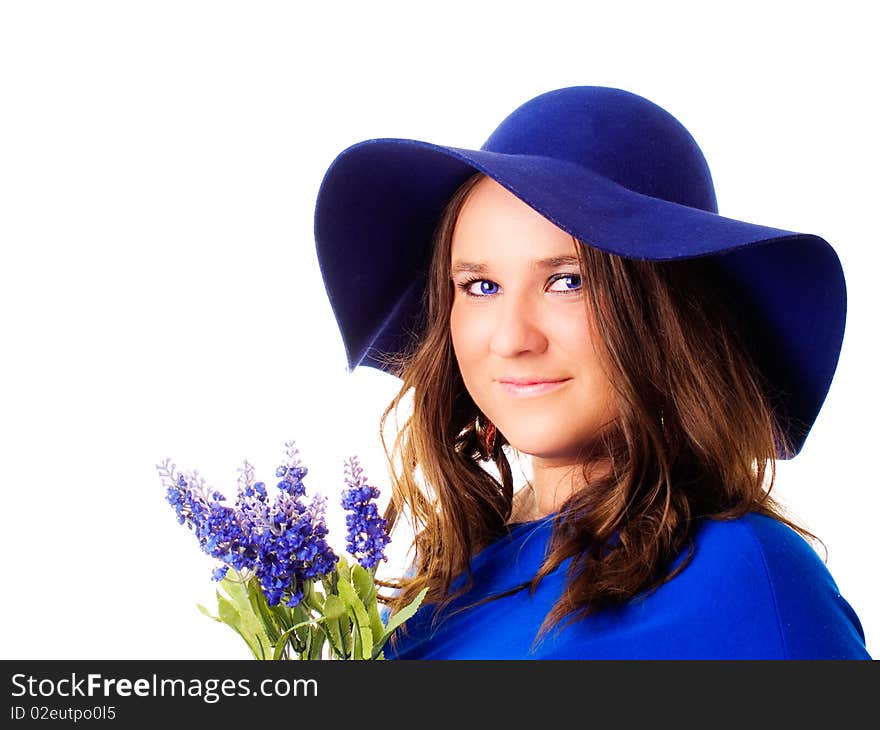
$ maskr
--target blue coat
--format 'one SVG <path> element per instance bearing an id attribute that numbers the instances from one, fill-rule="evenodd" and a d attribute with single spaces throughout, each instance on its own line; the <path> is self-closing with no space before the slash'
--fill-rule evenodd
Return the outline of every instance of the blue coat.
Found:
<path id="1" fill-rule="evenodd" d="M 696 551 L 688 567 L 653 593 L 569 625 L 558 634 L 552 630 L 533 653 L 529 649 L 541 623 L 562 591 L 568 560 L 542 581 L 533 596 L 527 589 L 447 618 L 431 635 L 430 622 L 435 606 L 426 604 L 407 622 L 408 636 L 401 635 L 397 650 L 386 644 L 385 657 L 394 659 L 870 659 L 860 621 L 814 549 L 792 529 L 770 517 L 750 514 L 733 521 L 702 520 L 695 534 Z M 505 589 L 534 575 L 543 559 L 551 532 L 552 516 L 511 527 L 511 532 L 484 549 L 472 561 L 475 583 L 470 592 L 452 603 L 453 607 Z"/>

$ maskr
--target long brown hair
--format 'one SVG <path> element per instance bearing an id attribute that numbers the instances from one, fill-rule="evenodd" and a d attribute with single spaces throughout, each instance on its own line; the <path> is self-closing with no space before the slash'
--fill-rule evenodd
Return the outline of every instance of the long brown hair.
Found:
<path id="1" fill-rule="evenodd" d="M 582 241 L 576 246 L 586 293 L 586 305 L 599 334 L 619 417 L 582 456 L 584 479 L 597 458 L 609 461 L 611 469 L 569 497 L 554 517 L 549 555 L 532 581 L 514 589 L 535 588 L 540 580 L 571 557 L 566 588 L 541 625 L 536 642 L 551 628 L 656 589 L 689 562 L 696 519 L 733 519 L 751 511 L 774 517 L 812 540 L 815 536 L 786 517 L 782 506 L 771 498 L 777 448 L 792 451 L 771 409 L 769 385 L 749 358 L 736 309 L 725 297 L 716 267 L 709 258 L 659 262 L 628 259 L 606 253 Z M 435 623 L 449 603 L 473 586 L 470 557 L 506 532 L 513 505 L 514 481 L 503 434 L 499 433 L 493 460 L 497 477 L 480 463 L 478 423 L 481 413 L 464 386 L 451 343 L 450 314 L 454 292 L 450 274 L 451 237 L 458 215 L 473 186 L 484 176 L 478 172 L 467 179 L 450 198 L 437 225 L 424 299 L 425 325 L 410 350 L 387 360 L 403 384 L 381 417 L 380 434 L 390 466 L 392 491 L 385 515 L 391 531 L 404 515 L 411 521 L 415 551 L 409 574 L 394 582 L 395 594 L 381 597 L 395 612 L 428 586 L 425 602 L 436 604 Z M 411 412 L 389 449 L 385 437 L 387 418 L 411 397 Z M 686 547 L 690 553 L 673 573 L 669 565 Z M 450 590 L 452 581 L 463 572 L 468 577 L 456 593 Z"/>

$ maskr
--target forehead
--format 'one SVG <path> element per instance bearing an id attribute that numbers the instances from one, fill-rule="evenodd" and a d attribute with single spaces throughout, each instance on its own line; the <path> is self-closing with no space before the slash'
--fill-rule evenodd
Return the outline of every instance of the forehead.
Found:
<path id="1" fill-rule="evenodd" d="M 576 257 L 575 242 L 571 235 L 556 226 L 491 178 L 485 177 L 476 184 L 465 201 L 456 220 L 451 240 L 451 256 L 453 264 L 464 262 L 497 261 L 523 261 L 531 263 L 538 259 L 547 259 L 563 257 Z"/>

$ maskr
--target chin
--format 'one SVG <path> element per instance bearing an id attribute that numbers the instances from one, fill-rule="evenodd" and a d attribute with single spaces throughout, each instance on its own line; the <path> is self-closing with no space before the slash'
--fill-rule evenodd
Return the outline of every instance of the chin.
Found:
<path id="1" fill-rule="evenodd" d="M 512 447 L 521 453 L 534 457 L 546 459 L 574 458 L 580 449 L 581 444 L 563 440 L 557 441 L 549 440 L 545 437 L 520 438 L 512 437 L 505 434 L 505 438 Z"/>

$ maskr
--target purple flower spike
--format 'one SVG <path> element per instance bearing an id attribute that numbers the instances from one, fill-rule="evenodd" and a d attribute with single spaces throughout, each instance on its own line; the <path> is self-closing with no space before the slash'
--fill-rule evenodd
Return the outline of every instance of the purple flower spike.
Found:
<path id="1" fill-rule="evenodd" d="M 374 501 L 380 494 L 378 489 L 368 484 L 357 459 L 354 455 L 345 462 L 345 482 L 347 487 L 342 494 L 342 506 L 350 513 L 346 515 L 347 535 L 347 550 L 365 568 L 373 568 L 381 560 L 387 560 L 384 550 L 390 539 L 386 529 L 386 520 L 379 516 L 377 507 Z"/>
<path id="2" fill-rule="evenodd" d="M 238 481 L 238 494 L 234 506 L 229 506 L 220 492 L 208 487 L 195 471 L 192 475 L 177 475 L 173 464 L 169 466 L 168 460 L 158 467 L 166 487 L 166 499 L 175 510 L 179 521 L 194 532 L 203 550 L 224 563 L 212 573 L 215 580 L 222 580 L 229 567 L 252 574 L 259 580 L 270 606 L 283 602 L 294 608 L 303 598 L 303 581 L 317 579 L 331 572 L 338 559 L 326 541 L 327 530 L 323 497 L 315 496 L 308 506 L 299 500 L 306 493 L 302 480 L 307 471 L 300 462 L 293 442 L 286 442 L 285 462 L 275 473 L 282 478 L 272 501 L 264 482 L 254 482 L 254 469 L 246 460 Z"/>

